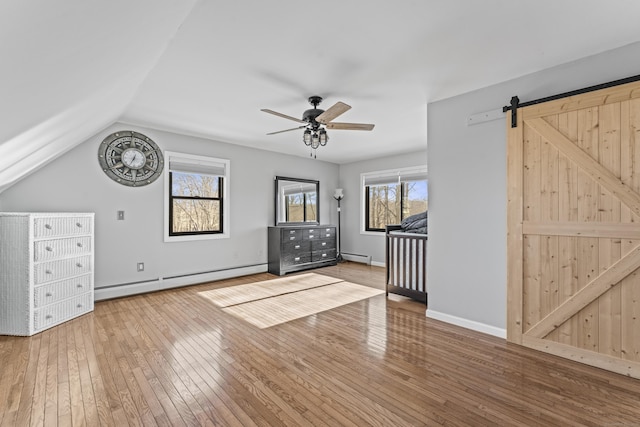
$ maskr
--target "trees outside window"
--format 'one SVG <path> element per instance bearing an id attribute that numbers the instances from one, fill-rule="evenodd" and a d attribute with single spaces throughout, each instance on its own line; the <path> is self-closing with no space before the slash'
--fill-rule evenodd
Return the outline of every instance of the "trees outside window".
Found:
<path id="1" fill-rule="evenodd" d="M 223 197 L 221 189 L 223 188 L 223 177 L 193 173 L 177 172 L 170 172 L 170 227 L 169 234 L 173 236 L 178 235 L 213 233 L 220 233 L 223 229 L 223 218 L 222 211 Z"/>
<path id="2" fill-rule="evenodd" d="M 302 192 L 289 194 L 285 195 L 285 214 L 287 222 L 310 222 L 317 221 L 316 212 L 317 212 L 316 205 L 316 193 L 315 192 Z"/>
<path id="3" fill-rule="evenodd" d="M 418 171 L 404 172 L 404 180 L 401 172 L 396 172 L 378 175 L 373 175 L 364 177 L 365 218 L 364 231 L 384 232 L 386 225 L 399 224 L 406 218 L 412 215 L 427 211 L 428 207 L 428 194 L 426 172 Z"/>

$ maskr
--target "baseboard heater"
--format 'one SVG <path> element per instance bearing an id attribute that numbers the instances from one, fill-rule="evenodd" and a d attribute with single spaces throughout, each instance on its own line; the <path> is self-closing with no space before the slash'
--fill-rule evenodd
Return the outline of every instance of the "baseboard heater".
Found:
<path id="1" fill-rule="evenodd" d="M 94 289 L 94 296 L 96 301 L 104 300 L 173 288 L 220 280 L 253 274 L 262 273 L 267 271 L 267 264 L 257 264 L 248 266 L 238 267 L 181 275 L 163 277 L 155 279 L 129 283 L 110 285 Z"/>
<path id="2" fill-rule="evenodd" d="M 371 256 L 367 255 L 356 254 L 350 253 L 341 253 L 342 256 L 344 260 L 356 262 L 363 263 L 367 265 L 371 265 Z"/>

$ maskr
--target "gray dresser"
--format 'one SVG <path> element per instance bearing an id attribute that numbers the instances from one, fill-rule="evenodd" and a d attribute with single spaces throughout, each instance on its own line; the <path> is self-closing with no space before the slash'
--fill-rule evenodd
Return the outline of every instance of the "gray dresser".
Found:
<path id="1" fill-rule="evenodd" d="M 332 225 L 321 225 L 319 226 L 274 226 L 268 228 L 268 271 L 273 274 L 282 275 L 291 272 L 337 264 L 336 255 L 336 227 Z"/>
<path id="2" fill-rule="evenodd" d="M 93 310 L 94 304 L 94 213 L 0 213 L 0 334 L 28 336 Z"/>

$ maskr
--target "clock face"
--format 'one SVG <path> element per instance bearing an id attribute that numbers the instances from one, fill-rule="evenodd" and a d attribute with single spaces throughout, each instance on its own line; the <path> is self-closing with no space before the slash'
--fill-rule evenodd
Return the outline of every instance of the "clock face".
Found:
<path id="1" fill-rule="evenodd" d="M 139 170 L 143 168 L 146 162 L 146 155 L 142 151 L 137 148 L 126 148 L 122 153 L 121 159 L 123 164 L 131 169 Z"/>
<path id="2" fill-rule="evenodd" d="M 126 186 L 143 186 L 155 181 L 162 172 L 164 163 L 161 149 L 149 138 L 142 134 L 132 131 L 121 131 L 112 134 L 105 138 L 100 145 L 98 152 L 99 162 L 104 172 L 113 180 Z"/>

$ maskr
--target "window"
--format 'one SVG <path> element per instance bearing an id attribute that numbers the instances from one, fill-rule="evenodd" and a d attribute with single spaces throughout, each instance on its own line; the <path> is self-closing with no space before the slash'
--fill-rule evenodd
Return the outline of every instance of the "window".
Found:
<path id="1" fill-rule="evenodd" d="M 428 207 L 428 194 L 426 168 L 409 168 L 393 171 L 385 171 L 363 174 L 362 176 L 364 200 L 364 231 L 383 232 L 387 224 L 400 224 L 402 220 L 412 215 L 426 211 Z"/>
<path id="2" fill-rule="evenodd" d="M 165 172 L 165 241 L 174 241 L 195 240 L 228 237 L 229 221 L 228 209 L 229 199 L 227 192 L 229 171 L 229 160 L 178 153 L 165 152 L 168 166 Z"/>

